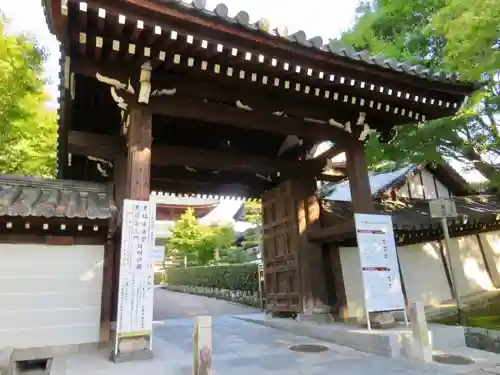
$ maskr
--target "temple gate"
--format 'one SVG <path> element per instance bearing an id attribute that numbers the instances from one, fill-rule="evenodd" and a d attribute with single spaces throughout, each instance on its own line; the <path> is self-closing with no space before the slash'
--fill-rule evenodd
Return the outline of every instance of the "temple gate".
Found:
<path id="1" fill-rule="evenodd" d="M 396 136 L 394 125 L 410 124 L 454 114 L 476 86 L 459 80 L 456 76 L 433 72 L 418 66 L 370 55 L 365 51 L 355 51 L 335 40 L 326 43 L 319 37 L 308 37 L 304 31 L 289 33 L 285 27 L 271 29 L 265 18 L 253 23 L 244 10 L 230 18 L 225 4 L 206 10 L 204 0 L 195 0 L 189 4 L 179 1 L 115 0 L 43 0 L 49 26 L 61 42 L 61 86 L 58 160 L 60 178 L 108 182 L 119 208 L 124 198 L 147 200 L 152 189 L 187 194 L 215 194 L 222 196 L 262 197 L 264 216 L 264 257 L 268 310 L 300 313 L 305 316 L 328 313 L 327 286 L 322 266 L 323 261 L 322 240 L 339 238 L 354 223 L 345 221 L 326 228 L 321 227 L 319 202 L 315 195 L 316 181 L 328 181 L 332 176 L 324 174 L 329 158 L 345 150 L 354 213 L 373 213 L 363 144 L 369 136 L 377 136 L 384 142 Z M 115 320 L 117 243 L 119 231 L 114 231 L 106 258 L 102 311 L 102 341 L 109 339 L 111 322 Z M 314 149 L 323 141 L 332 141 L 335 147 L 314 158 Z M 339 306 L 333 306 L 333 312 L 338 314 Z M 343 288 L 337 281 L 334 288 Z"/>

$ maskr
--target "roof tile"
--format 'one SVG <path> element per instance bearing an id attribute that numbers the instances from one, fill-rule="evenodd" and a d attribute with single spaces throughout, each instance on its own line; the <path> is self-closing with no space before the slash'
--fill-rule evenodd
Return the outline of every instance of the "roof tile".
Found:
<path id="1" fill-rule="evenodd" d="M 213 10 L 207 9 L 205 0 L 193 0 L 188 3 L 181 0 L 173 0 L 164 6 L 175 7 L 181 10 L 195 12 L 198 16 L 206 18 L 218 18 L 220 21 L 231 24 L 238 24 L 252 31 L 260 31 L 258 32 L 269 34 L 269 30 L 273 30 L 273 35 L 287 39 L 292 42 L 318 49 L 318 51 L 329 52 L 353 60 L 359 60 L 359 52 L 350 47 L 346 46 L 338 40 L 332 40 L 326 45 L 319 45 L 319 39 L 307 44 L 306 41 L 316 39 L 314 38 L 308 39 L 305 31 L 300 30 L 288 36 L 288 28 L 271 29 L 269 26 L 262 28 L 257 25 L 263 22 L 268 24 L 267 20 L 262 19 L 256 23 L 251 23 L 249 14 L 245 11 L 239 11 L 235 17 L 228 17 L 229 11 L 227 6 L 223 3 L 218 4 Z M 457 83 L 458 80 L 456 75 L 447 75 L 443 73 L 434 74 L 426 69 L 422 66 L 406 64 L 394 59 L 388 59 L 377 57 L 369 59 L 365 56 L 361 60 L 366 63 L 378 65 L 380 67 L 402 72 L 429 80 L 447 83 Z M 48 0 L 41 0 L 49 29 L 53 32 Z M 479 83 L 474 86 L 480 87 Z"/>
<path id="2" fill-rule="evenodd" d="M 100 219 L 105 220 L 110 219 L 117 210 L 115 203 L 108 193 L 106 185 L 64 180 L 52 180 L 28 177 L 8 176 L 0 176 L 0 216 L 43 217 L 50 218 L 54 217 L 65 218 L 80 218 L 94 220 Z"/>
<path id="3" fill-rule="evenodd" d="M 431 228 L 440 228 L 440 219 L 431 218 L 429 212 L 429 200 L 414 199 L 403 201 L 392 201 L 390 200 L 377 202 L 376 207 L 377 211 L 383 213 L 390 213 L 393 219 L 393 224 L 396 230 L 423 230 Z M 459 197 L 453 198 L 457 208 L 457 219 L 448 219 L 449 225 L 467 223 L 470 219 L 475 220 L 489 219 L 500 220 L 500 197 L 495 195 L 475 195 L 477 196 Z M 347 219 L 352 219 L 351 202 L 331 201 L 324 201 L 324 206 L 328 211 Z"/>

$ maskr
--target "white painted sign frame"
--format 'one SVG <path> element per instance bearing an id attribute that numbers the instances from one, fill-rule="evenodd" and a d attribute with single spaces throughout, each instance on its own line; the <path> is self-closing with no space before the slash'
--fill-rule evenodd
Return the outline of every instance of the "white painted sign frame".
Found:
<path id="1" fill-rule="evenodd" d="M 403 309 L 406 323 L 408 324 L 406 308 L 399 268 L 399 263 L 391 215 L 371 214 L 354 214 L 357 240 L 364 294 L 365 310 L 368 328 L 371 329 L 369 315 L 373 312 L 383 312 Z"/>

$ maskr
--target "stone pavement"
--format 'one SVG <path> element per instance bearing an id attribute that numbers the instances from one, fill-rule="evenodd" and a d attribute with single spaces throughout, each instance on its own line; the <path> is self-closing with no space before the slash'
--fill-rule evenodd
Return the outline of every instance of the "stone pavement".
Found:
<path id="1" fill-rule="evenodd" d="M 189 294 L 179 293 L 167 290 L 160 287 L 156 287 L 154 295 L 154 308 L 153 321 L 161 321 L 166 319 L 190 317 L 201 315 L 208 315 L 213 316 L 222 315 L 249 314 L 253 312 L 259 312 L 260 310 L 240 304 L 218 299 Z"/>
<path id="2" fill-rule="evenodd" d="M 488 375 L 493 375 L 480 370 L 486 363 L 467 366 L 449 366 L 435 364 L 423 366 L 415 366 L 406 361 L 386 358 L 364 353 L 348 348 L 300 336 L 240 320 L 230 316 L 213 317 L 213 375 L 276 375 L 280 374 L 293 375 L 389 375 L 393 374 L 404 375 L 433 375 L 462 373 Z M 130 375 L 134 374 L 175 375 L 192 375 L 192 350 L 193 318 L 180 318 L 156 323 L 153 342 L 155 358 L 151 361 L 114 364 L 108 360 L 105 352 L 71 355 L 65 358 L 67 375 Z M 320 353 L 300 353 L 292 351 L 288 348 L 292 345 L 313 343 L 327 346 L 330 350 Z"/>

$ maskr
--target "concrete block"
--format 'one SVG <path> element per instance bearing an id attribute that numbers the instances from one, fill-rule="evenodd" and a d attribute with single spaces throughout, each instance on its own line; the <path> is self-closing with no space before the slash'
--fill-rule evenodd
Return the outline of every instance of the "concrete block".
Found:
<path id="1" fill-rule="evenodd" d="M 65 375 L 66 373 L 66 362 L 64 358 L 60 356 L 57 356 L 53 358 L 50 368 L 49 374 L 52 375 Z"/>
<path id="2" fill-rule="evenodd" d="M 423 302 L 415 302 L 410 304 L 409 312 L 409 316 L 411 324 L 411 339 L 409 340 L 405 337 L 402 338 L 407 345 L 408 359 L 417 362 L 428 363 L 432 362 L 432 344 L 427 324 Z"/>
<path id="3" fill-rule="evenodd" d="M 0 349 L 0 375 L 11 375 L 13 370 L 13 364 L 14 360 L 13 359 L 14 349 L 9 347 L 4 348 Z"/>

